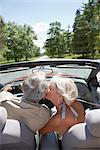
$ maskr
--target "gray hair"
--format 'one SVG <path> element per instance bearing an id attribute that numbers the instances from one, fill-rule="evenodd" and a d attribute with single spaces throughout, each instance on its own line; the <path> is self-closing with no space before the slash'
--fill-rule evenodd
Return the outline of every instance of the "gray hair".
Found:
<path id="1" fill-rule="evenodd" d="M 63 96 L 64 100 L 67 105 L 71 105 L 71 103 L 75 101 L 78 95 L 78 90 L 76 85 L 72 79 L 70 78 L 64 78 L 55 76 L 51 79 L 50 84 L 50 86 L 52 86 L 56 88 L 59 94 L 61 94 Z"/>
<path id="2" fill-rule="evenodd" d="M 35 101 L 39 102 L 45 95 L 47 91 L 48 87 L 46 80 L 46 77 L 44 73 L 39 71 L 40 72 L 34 72 L 33 75 L 32 75 L 25 80 L 24 81 L 22 85 L 22 87 L 23 95 L 22 100 L 33 102 L 37 102 Z"/>

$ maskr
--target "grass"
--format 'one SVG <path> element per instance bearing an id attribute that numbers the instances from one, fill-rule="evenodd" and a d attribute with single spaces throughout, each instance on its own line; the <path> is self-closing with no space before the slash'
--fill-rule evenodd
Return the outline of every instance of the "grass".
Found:
<path id="1" fill-rule="evenodd" d="M 70 59 L 82 59 L 82 55 L 80 54 L 81 55 L 77 54 L 69 54 L 71 55 L 67 54 L 66 55 L 65 54 L 63 58 Z M 16 61 L 12 60 L 7 61 L 2 55 L 1 53 L 0 56 L 0 64 L 14 63 Z M 100 54 L 96 54 L 94 59 L 100 59 Z M 37 57 L 33 57 L 27 60 L 30 61 L 35 61 L 33 60 L 37 59 Z M 92 58 L 89 56 L 85 58 L 84 59 L 88 58 L 86 59 L 88 59 Z M 21 59 L 20 61 L 25 61 L 25 59 Z"/>
<path id="2" fill-rule="evenodd" d="M 98 53 L 94 55 L 96 56 L 93 58 L 91 58 L 91 55 L 85 56 L 87 55 L 83 55 L 86 57 L 83 58 L 82 54 L 69 54 L 71 55 L 66 54 L 64 57 L 64 58 L 71 59 L 100 59 L 100 54 Z"/>

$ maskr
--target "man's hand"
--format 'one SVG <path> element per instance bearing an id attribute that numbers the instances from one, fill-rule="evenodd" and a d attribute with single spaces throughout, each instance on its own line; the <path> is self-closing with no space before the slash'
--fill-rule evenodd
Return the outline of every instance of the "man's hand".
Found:
<path id="1" fill-rule="evenodd" d="M 7 85 L 3 87 L 3 91 L 9 92 L 12 91 L 12 88 L 10 84 Z"/>

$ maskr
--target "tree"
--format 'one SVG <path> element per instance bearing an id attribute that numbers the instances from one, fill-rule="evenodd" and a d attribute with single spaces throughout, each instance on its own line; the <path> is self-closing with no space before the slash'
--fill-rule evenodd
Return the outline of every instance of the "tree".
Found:
<path id="1" fill-rule="evenodd" d="M 37 50 L 34 50 L 38 48 L 34 45 L 34 40 L 38 39 L 37 38 L 32 28 L 33 27 L 27 26 L 29 25 L 24 25 L 23 30 L 23 34 L 21 36 L 21 40 L 19 40 L 23 42 L 21 44 L 24 46 L 22 47 L 21 48 L 23 52 L 23 56 L 25 57 L 25 60 L 29 60 L 27 59 L 35 55 L 36 51 Z"/>
<path id="2" fill-rule="evenodd" d="M 12 23 L 8 22 L 6 25 L 6 30 L 5 34 L 6 36 L 6 40 L 7 46 L 9 51 L 8 51 L 4 54 L 7 59 L 8 59 L 8 57 L 11 59 L 13 59 L 14 57 L 15 61 L 15 62 L 20 61 L 21 58 L 25 58 L 25 60 L 29 60 L 27 59 L 31 57 L 34 55 L 34 48 L 37 48 L 34 45 L 34 40 L 36 40 L 36 36 L 34 32 L 30 26 L 26 25 L 23 26 L 15 24 L 14 22 Z"/>
<path id="3" fill-rule="evenodd" d="M 41 55 L 40 52 L 40 47 L 38 47 L 34 45 L 33 52 L 35 57 L 37 57 Z"/>
<path id="4" fill-rule="evenodd" d="M 5 43 L 4 32 L 4 28 L 5 24 L 2 16 L 0 16 L 0 49 L 2 49 L 4 47 Z"/>
<path id="5" fill-rule="evenodd" d="M 73 26 L 73 31 L 74 33 L 77 29 L 77 25 L 80 19 L 81 13 L 80 15 L 80 10 L 79 8 L 76 12 L 75 20 Z"/>
<path id="6" fill-rule="evenodd" d="M 95 34 L 95 49 L 98 54 L 100 54 L 100 0 L 95 0 L 94 3 L 94 15 L 93 15 L 95 22 L 94 20 Z"/>
<path id="7" fill-rule="evenodd" d="M 90 27 L 89 39 L 88 44 L 91 51 L 92 58 L 94 57 L 96 49 L 97 51 L 98 49 L 98 45 L 99 47 L 98 43 L 100 35 L 100 0 L 88 0 L 88 3 L 84 4 L 83 7 L 83 14 L 82 14 L 84 19 L 87 20 L 88 23 Z"/>
<path id="8" fill-rule="evenodd" d="M 87 21 L 83 19 L 84 18 L 80 15 L 79 17 L 78 15 L 78 19 L 76 23 L 77 24 L 75 28 L 74 27 L 74 32 L 72 41 L 72 45 L 73 49 L 72 52 L 78 54 L 82 54 L 83 56 L 83 58 L 88 56 L 88 55 L 91 51 L 89 45 L 89 41 L 90 27 Z"/>
<path id="9" fill-rule="evenodd" d="M 7 52 L 4 53 L 4 56 L 8 59 L 15 59 L 15 61 L 19 61 L 19 60 L 21 56 L 20 55 L 20 51 L 19 50 L 20 44 L 18 43 L 19 39 L 18 31 L 19 33 L 18 27 L 14 22 L 12 23 L 8 22 L 7 24 L 6 22 L 5 30 L 6 40 L 7 48 L 8 48 Z"/>
<path id="10" fill-rule="evenodd" d="M 67 44 L 66 37 L 66 33 L 62 28 L 61 30 L 61 25 L 60 23 L 56 21 L 56 22 L 50 24 L 50 28 L 47 34 L 48 34 L 48 37 L 45 43 L 44 48 L 46 50 L 46 54 L 50 57 L 52 58 L 53 57 L 63 57 L 63 56 L 66 52 Z"/>
<path id="11" fill-rule="evenodd" d="M 89 41 L 89 37 L 90 27 L 88 23 L 83 17 L 80 12 L 80 10 L 77 10 L 76 13 L 75 21 L 73 27 L 73 31 L 72 46 L 72 53 L 81 54 L 82 54 L 84 58 L 86 53 L 86 58 L 89 53 L 90 52 L 88 43 Z"/>
<path id="12" fill-rule="evenodd" d="M 91 57 L 94 58 L 96 50 L 97 51 L 99 51 L 100 47 L 98 43 L 99 43 L 100 35 L 100 27 L 99 23 L 100 24 L 98 20 L 100 20 L 99 11 L 100 13 L 99 4 L 100 1 L 99 0 L 88 0 L 88 3 L 84 4 L 83 5 L 82 9 L 83 9 L 81 14 L 81 10 L 77 10 L 76 13 L 75 21 L 73 27 L 73 31 L 72 48 L 72 52 L 75 53 L 79 54 L 83 54 L 83 58 L 84 57 L 86 53 L 86 57 L 91 54 Z"/>
<path id="13" fill-rule="evenodd" d="M 64 32 L 63 35 L 65 37 L 64 44 L 65 42 L 66 52 L 67 53 L 70 55 L 71 51 L 71 47 L 72 37 L 72 33 L 69 31 L 70 27 L 69 25 L 67 31 Z"/>

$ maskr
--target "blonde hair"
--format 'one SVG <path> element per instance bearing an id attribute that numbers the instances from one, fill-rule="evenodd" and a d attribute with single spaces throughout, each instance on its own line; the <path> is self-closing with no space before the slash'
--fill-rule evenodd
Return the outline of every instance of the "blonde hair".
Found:
<path id="1" fill-rule="evenodd" d="M 55 77 L 52 78 L 50 82 L 50 86 L 52 86 L 56 87 L 59 94 L 63 96 L 64 100 L 67 105 L 71 105 L 71 103 L 75 101 L 78 95 L 78 90 L 75 83 L 74 82 L 71 78 L 64 78 L 55 76 Z"/>

